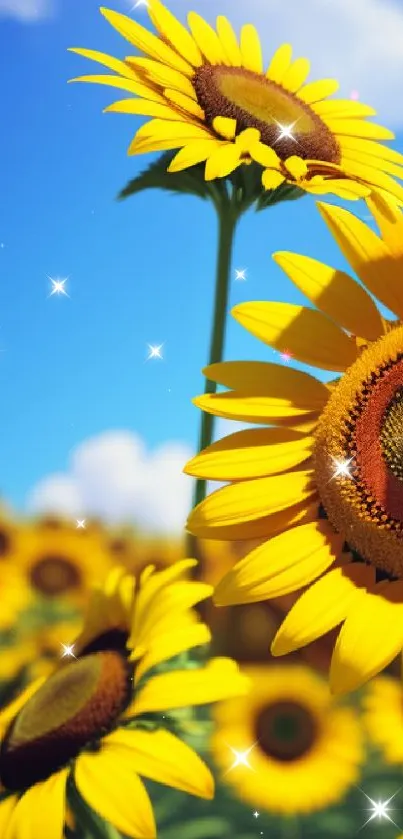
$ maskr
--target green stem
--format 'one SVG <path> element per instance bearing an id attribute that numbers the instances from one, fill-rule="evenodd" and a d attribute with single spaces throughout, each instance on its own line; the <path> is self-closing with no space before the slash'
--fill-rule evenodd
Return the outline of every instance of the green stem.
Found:
<path id="1" fill-rule="evenodd" d="M 299 821 L 296 816 L 290 815 L 291 816 L 284 817 L 282 821 L 282 835 L 283 839 L 300 839 L 301 834 Z"/>
<path id="2" fill-rule="evenodd" d="M 222 361 L 224 346 L 230 282 L 231 264 L 235 230 L 239 216 L 233 200 L 222 202 L 214 201 L 217 212 L 219 228 L 218 233 L 218 247 L 213 321 L 208 362 L 209 365 Z M 215 416 L 202 411 L 201 415 L 198 447 L 198 451 L 202 451 L 213 442 Z M 193 500 L 193 507 L 198 504 L 206 497 L 206 481 L 202 479 L 196 479 Z M 206 378 L 204 394 L 214 394 L 218 388 L 216 383 Z M 194 556 L 196 540 L 189 534 L 187 556 Z"/>

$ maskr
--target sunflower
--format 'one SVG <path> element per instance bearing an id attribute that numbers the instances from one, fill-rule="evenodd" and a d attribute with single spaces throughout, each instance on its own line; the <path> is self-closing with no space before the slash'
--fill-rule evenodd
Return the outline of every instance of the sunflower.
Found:
<path id="1" fill-rule="evenodd" d="M 151 118 L 139 128 L 129 148 L 130 155 L 166 150 L 179 150 L 170 163 L 169 171 L 177 172 L 205 161 L 205 180 L 227 176 L 242 164 L 254 161 L 262 167 L 262 182 L 265 189 L 272 191 L 285 181 L 315 194 L 333 193 L 342 198 L 353 199 L 367 195 L 373 185 L 402 201 L 403 189 L 390 176 L 403 177 L 403 156 L 377 142 L 394 138 L 392 132 L 365 119 L 376 111 L 360 102 L 328 99 L 339 88 L 336 80 L 326 79 L 305 84 L 311 66 L 306 58 L 293 59 L 290 44 L 280 46 L 265 71 L 258 33 L 252 25 L 243 26 L 239 41 L 226 17 L 218 16 L 215 30 L 198 14 L 190 11 L 187 30 L 158 0 L 149 0 L 148 12 L 156 34 L 120 13 L 102 8 L 101 12 L 111 25 L 143 55 L 129 56 L 122 61 L 98 51 L 76 48 L 71 50 L 97 62 L 112 72 L 107 74 L 82 76 L 72 80 L 106 84 L 132 95 L 109 106 L 106 110 Z"/>
<path id="2" fill-rule="evenodd" d="M 383 757 L 388 764 L 403 765 L 403 693 L 402 686 L 399 681 L 390 677 L 383 676 L 373 680 L 368 687 L 363 699 L 364 709 L 363 722 L 373 743 L 380 748 Z"/>
<path id="3" fill-rule="evenodd" d="M 194 561 L 185 560 L 162 572 L 155 572 L 151 566 L 142 573 L 136 592 L 133 579 L 120 568 L 111 573 L 104 587 L 96 590 L 90 602 L 84 627 L 74 646 L 75 657 L 59 663 L 47 679 L 39 679 L 0 714 L 0 780 L 1 784 L 0 823 L 2 836 L 23 839 L 45 836 L 62 839 L 66 808 L 72 787 L 98 816 L 113 824 L 117 830 L 136 839 L 149 839 L 156 835 L 152 807 L 140 775 L 204 798 L 213 796 L 213 779 L 205 764 L 184 742 L 163 727 L 163 719 L 150 726 L 150 721 L 158 714 L 189 705 L 214 702 L 246 690 L 247 682 L 230 659 L 214 659 L 203 667 L 149 674 L 156 666 L 194 647 L 207 643 L 210 637 L 207 627 L 196 619 L 191 607 L 211 594 L 210 586 L 182 580 Z"/>
<path id="4" fill-rule="evenodd" d="M 244 430 L 213 444 L 187 465 L 186 472 L 201 478 L 231 482 L 200 503 L 189 516 L 189 530 L 199 536 L 222 539 L 263 538 L 262 545 L 247 555 L 218 585 L 215 595 L 217 605 L 257 602 L 295 592 L 317 580 L 294 604 L 274 640 L 271 651 L 277 656 L 298 649 L 343 623 L 333 651 L 330 676 L 333 691 L 352 691 L 388 665 L 403 648 L 403 287 L 403 215 L 378 196 L 367 202 L 382 233 L 382 238 L 355 216 L 340 207 L 319 204 L 320 212 L 362 285 L 349 275 L 307 257 L 282 251 L 273 258 L 318 309 L 278 302 L 254 302 L 234 307 L 233 316 L 254 335 L 281 353 L 286 345 L 297 361 L 341 374 L 326 385 L 309 373 L 271 363 L 231 362 L 213 365 L 205 371 L 208 378 L 232 390 L 196 399 L 196 404 L 214 415 L 271 426 Z M 372 296 L 397 315 L 397 319 L 385 319 Z"/>
<path id="5" fill-rule="evenodd" d="M 138 533 L 130 528 L 122 528 L 111 531 L 106 534 L 106 549 L 113 557 L 116 563 L 120 564 L 133 573 L 139 574 L 146 566 L 152 564 L 156 570 L 161 570 L 180 560 L 183 556 L 183 539 L 176 539 L 147 536 Z"/>
<path id="6" fill-rule="evenodd" d="M 212 741 L 212 752 L 217 764 L 225 773 L 225 782 L 232 786 L 241 799 L 267 811 L 287 815 L 307 814 L 327 807 L 343 798 L 350 787 L 356 782 L 364 756 L 362 730 L 356 713 L 350 708 L 337 707 L 325 683 L 309 669 L 295 665 L 281 667 L 263 665 L 242 670 L 251 680 L 251 693 L 245 698 L 228 699 L 214 708 L 216 728 Z M 240 755 L 246 755 L 246 764 L 235 759 Z"/>
<path id="7" fill-rule="evenodd" d="M 102 540 L 98 532 L 88 532 L 73 525 L 54 519 L 45 519 L 26 527 L 25 543 L 10 558 L 13 564 L 24 577 L 33 594 L 49 601 L 60 598 L 67 599 L 78 604 L 82 603 L 92 585 L 103 579 L 115 563 L 112 557 L 102 545 Z"/>

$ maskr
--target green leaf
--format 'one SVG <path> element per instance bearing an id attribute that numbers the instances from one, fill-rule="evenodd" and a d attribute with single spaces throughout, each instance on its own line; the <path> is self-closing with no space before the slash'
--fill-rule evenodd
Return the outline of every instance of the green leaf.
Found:
<path id="1" fill-rule="evenodd" d="M 158 159 L 154 161 L 142 172 L 128 183 L 126 187 L 118 194 L 118 201 L 127 198 L 147 189 L 156 188 L 176 193 L 194 195 L 203 199 L 212 196 L 210 185 L 204 178 L 204 167 L 200 164 L 178 173 L 171 173 L 167 171 L 171 161 L 177 152 L 170 151 L 161 155 Z"/>
<path id="2" fill-rule="evenodd" d="M 218 817 L 208 817 L 190 821 L 183 821 L 168 829 L 159 831 L 159 839 L 180 839 L 181 833 L 187 839 L 218 839 L 233 836 L 233 828 L 229 820 Z"/>
<path id="3" fill-rule="evenodd" d="M 295 200 L 306 195 L 306 192 L 300 188 L 287 183 L 282 183 L 277 189 L 273 190 L 264 191 L 258 200 L 256 210 L 259 211 L 266 209 L 275 204 L 285 201 Z"/>

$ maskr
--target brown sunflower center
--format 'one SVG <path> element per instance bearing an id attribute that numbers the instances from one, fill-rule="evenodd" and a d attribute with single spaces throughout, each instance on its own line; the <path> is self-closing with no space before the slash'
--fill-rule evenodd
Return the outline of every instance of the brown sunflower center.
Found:
<path id="1" fill-rule="evenodd" d="M 403 327 L 399 324 L 387 334 L 367 348 L 343 376 L 333 391 L 318 424 L 315 451 L 315 470 L 320 496 L 328 518 L 358 556 L 376 567 L 381 572 L 394 579 L 403 579 Z"/>
<path id="2" fill-rule="evenodd" d="M 207 123 L 212 126 L 214 119 L 219 116 L 236 120 L 238 134 L 248 128 L 254 128 L 260 131 L 261 141 L 275 150 L 280 159 L 284 160 L 293 155 L 297 155 L 303 159 L 314 159 L 336 164 L 340 162 L 340 150 L 334 135 L 316 114 L 298 97 L 278 84 L 263 76 L 243 68 L 207 65 L 197 68 L 193 82 L 199 104 L 204 110 Z"/>
<path id="3" fill-rule="evenodd" d="M 130 698 L 131 674 L 125 659 L 117 653 L 108 651 L 87 656 L 69 664 L 49 678 L 32 698 L 28 700 L 11 725 L 2 743 L 0 751 L 0 780 L 7 789 L 13 791 L 19 790 L 45 779 L 74 759 L 84 747 L 89 747 L 102 735 L 111 729 Z"/>
<path id="4" fill-rule="evenodd" d="M 61 555 L 51 554 L 39 558 L 32 567 L 30 573 L 30 582 L 34 589 L 46 596 L 58 596 L 69 592 L 80 587 L 82 580 L 81 570 L 69 559 Z"/>
<path id="5" fill-rule="evenodd" d="M 11 539 L 9 533 L 4 530 L 0 529 L 0 559 L 4 557 L 9 553 L 11 546 Z"/>
<path id="6" fill-rule="evenodd" d="M 256 719 L 256 735 L 260 748 L 266 755 L 274 760 L 285 762 L 296 761 L 310 751 L 316 741 L 317 733 L 317 724 L 310 710 L 297 702 L 283 700 L 273 703 L 262 710 Z"/>

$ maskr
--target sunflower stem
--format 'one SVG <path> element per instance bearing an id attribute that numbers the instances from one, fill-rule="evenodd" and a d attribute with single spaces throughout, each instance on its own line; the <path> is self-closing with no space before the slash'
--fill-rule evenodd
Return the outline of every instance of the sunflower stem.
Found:
<path id="1" fill-rule="evenodd" d="M 291 815 L 284 818 L 282 822 L 282 839 L 300 839 L 301 835 L 300 826 L 297 816 Z"/>
<path id="2" fill-rule="evenodd" d="M 234 193 L 223 200 L 222 194 L 213 199 L 218 219 L 218 246 L 213 320 L 208 361 L 209 365 L 222 361 L 225 339 L 232 255 L 235 231 L 241 213 Z M 199 453 L 213 442 L 215 419 L 214 415 L 201 411 L 198 449 Z M 193 498 L 193 507 L 203 501 L 206 495 L 206 481 L 202 479 L 196 479 Z M 188 533 L 187 546 L 187 556 L 196 556 L 197 541 L 192 535 Z M 206 378 L 204 393 L 210 395 L 216 393 L 218 384 Z"/>

